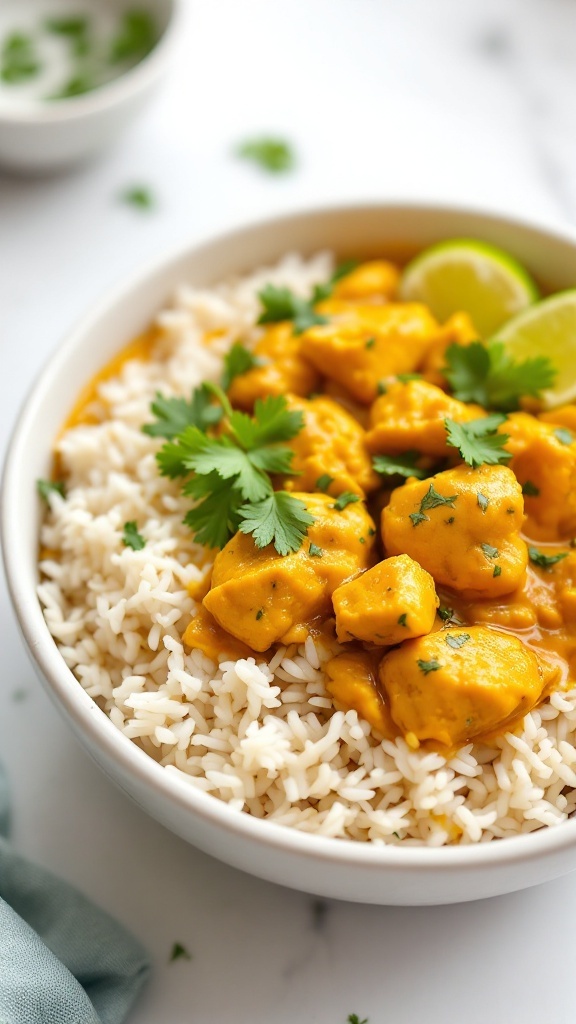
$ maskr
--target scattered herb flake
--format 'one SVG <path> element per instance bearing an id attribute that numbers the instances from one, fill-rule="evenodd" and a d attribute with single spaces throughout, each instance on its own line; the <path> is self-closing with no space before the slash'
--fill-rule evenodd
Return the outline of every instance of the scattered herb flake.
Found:
<path id="1" fill-rule="evenodd" d="M 323 549 L 315 544 L 311 543 L 309 547 L 309 553 L 311 557 L 323 557 Z"/>
<path id="2" fill-rule="evenodd" d="M 83 70 L 75 73 L 68 79 L 60 89 L 46 97 L 49 101 L 71 98 L 83 95 L 94 90 L 98 84 L 90 72 Z"/>
<path id="3" fill-rule="evenodd" d="M 455 635 L 451 633 L 445 633 L 445 640 L 447 645 L 454 649 L 457 649 L 463 646 L 470 638 L 470 634 L 464 633 L 459 634 Z"/>
<path id="4" fill-rule="evenodd" d="M 323 301 L 330 297 L 333 292 L 335 284 L 354 270 L 358 265 L 357 260 L 348 260 L 338 265 L 334 272 L 328 281 L 319 283 L 314 286 L 311 300 L 313 304 Z"/>
<path id="5" fill-rule="evenodd" d="M 376 338 L 375 337 L 371 337 L 365 341 L 365 348 L 367 349 L 371 349 L 375 346 L 376 342 Z"/>
<path id="6" fill-rule="evenodd" d="M 12 32 L 4 39 L 0 53 L 0 78 L 7 84 L 16 85 L 38 76 L 42 69 L 42 65 L 38 57 L 34 40 L 31 36 L 21 32 Z"/>
<path id="7" fill-rule="evenodd" d="M 407 613 L 402 613 L 398 618 L 397 623 L 403 627 L 409 628 L 407 626 Z"/>
<path id="8" fill-rule="evenodd" d="M 448 621 L 453 617 L 454 613 L 454 609 L 450 608 L 446 606 L 440 605 L 437 611 L 440 618 L 444 621 Z"/>
<path id="9" fill-rule="evenodd" d="M 188 951 L 181 943 L 175 942 L 172 948 L 169 960 L 170 964 L 171 963 L 177 960 L 182 959 L 190 961 L 192 958 L 191 954 Z"/>
<path id="10" fill-rule="evenodd" d="M 484 464 L 494 465 L 508 462 L 513 456 L 502 447 L 509 439 L 508 435 L 498 433 L 497 428 L 505 421 L 505 417 L 500 414 L 491 415 L 463 423 L 459 423 L 447 417 L 444 422 L 447 433 L 447 443 L 459 450 L 464 461 L 473 468 Z"/>
<path id="11" fill-rule="evenodd" d="M 142 185 L 135 185 L 126 189 L 120 194 L 120 198 L 124 203 L 142 211 L 151 211 L 156 207 L 157 203 L 152 191 L 149 187 Z"/>
<path id="12" fill-rule="evenodd" d="M 421 512 L 411 513 L 409 517 L 410 518 L 414 527 L 415 527 L 424 521 L 427 521 L 429 517 Z"/>
<path id="13" fill-rule="evenodd" d="M 73 38 L 84 35 L 88 32 L 90 25 L 88 17 L 80 15 L 62 16 L 53 16 L 45 19 L 44 26 L 48 32 L 59 35 Z"/>
<path id="14" fill-rule="evenodd" d="M 537 549 L 537 548 L 529 546 L 528 551 L 530 561 L 535 565 L 546 570 L 550 569 L 560 561 L 567 557 L 567 552 L 560 553 L 553 555 L 547 555 Z"/>
<path id="15" fill-rule="evenodd" d="M 362 1020 L 360 1020 L 357 1014 L 353 1013 L 348 1016 L 347 1020 L 347 1024 L 369 1024 L 367 1017 Z M 396 832 L 392 833 L 400 838 Z"/>
<path id="16" fill-rule="evenodd" d="M 499 552 L 497 548 L 487 543 L 482 543 L 481 546 L 483 552 L 487 558 L 495 558 L 499 557 Z"/>
<path id="17" fill-rule="evenodd" d="M 540 496 L 540 490 L 532 481 L 528 480 L 522 485 L 522 494 L 526 496 L 535 497 Z"/>
<path id="18" fill-rule="evenodd" d="M 376 531 L 373 527 L 369 527 L 367 531 L 369 536 L 375 536 L 376 532 Z"/>
<path id="19" fill-rule="evenodd" d="M 497 565 L 495 565 L 493 571 L 493 577 L 498 577 L 500 576 L 502 571 L 501 566 Z"/>
<path id="20" fill-rule="evenodd" d="M 352 492 L 346 491 L 341 494 L 338 497 L 331 507 L 338 511 L 342 511 L 350 504 L 360 501 L 360 496 Z"/>
<path id="21" fill-rule="evenodd" d="M 485 513 L 488 507 L 489 503 L 489 499 L 481 492 L 477 492 L 477 501 L 478 505 L 483 513 Z"/>
<path id="22" fill-rule="evenodd" d="M 239 158 L 250 161 L 258 166 L 263 170 L 271 174 L 277 174 L 289 172 L 295 167 L 296 160 L 293 148 L 287 141 L 277 137 L 262 136 L 244 141 L 236 148 L 235 153 Z"/>
<path id="23" fill-rule="evenodd" d="M 268 283 L 258 294 L 262 307 L 262 312 L 257 322 L 263 324 L 292 320 L 294 334 L 299 334 L 314 325 L 328 324 L 328 319 L 324 316 L 315 312 L 311 301 L 295 295 L 290 289 Z"/>
<path id="24" fill-rule="evenodd" d="M 377 455 L 373 457 L 373 468 L 382 475 L 387 476 L 391 476 L 398 475 L 406 478 L 415 477 L 418 479 L 424 479 L 430 475 L 428 471 L 417 466 L 416 463 L 421 458 L 421 454 L 416 451 L 409 451 L 395 456 Z"/>
<path id="25" fill-rule="evenodd" d="M 519 408 L 521 398 L 525 396 L 538 397 L 543 390 L 553 385 L 557 371 L 548 357 L 540 356 L 520 361 L 515 360 L 507 354 L 505 347 L 501 342 L 492 341 L 485 344 L 477 341 L 467 345 L 451 344 L 446 351 L 447 366 L 443 369 L 455 397 L 463 402 L 474 402 L 486 408 L 509 412 Z"/>
<path id="26" fill-rule="evenodd" d="M 439 670 L 442 666 L 437 660 L 433 659 L 426 661 L 427 660 L 418 659 L 417 664 L 420 670 L 426 675 L 431 672 Z"/>
<path id="27" fill-rule="evenodd" d="M 137 551 L 141 550 L 145 547 L 146 541 L 139 532 L 135 521 L 129 521 L 124 524 L 123 531 L 122 541 L 125 546 Z"/>
<path id="28" fill-rule="evenodd" d="M 49 495 L 52 493 L 57 493 L 64 499 L 66 496 L 65 484 L 61 481 L 51 481 L 43 479 L 38 479 L 36 482 L 37 490 L 40 496 L 45 502 L 49 503 Z"/>
<path id="29" fill-rule="evenodd" d="M 429 488 L 420 503 L 420 507 L 418 512 L 409 515 L 414 527 L 420 523 L 429 519 L 429 517 L 425 515 L 425 511 L 438 507 L 443 506 L 453 507 L 459 495 L 445 496 L 438 493 L 435 489 L 431 482 Z"/>
<path id="30" fill-rule="evenodd" d="M 264 610 L 261 608 L 257 611 L 256 616 L 256 621 L 258 621 L 262 618 L 264 614 Z"/>
<path id="31" fill-rule="evenodd" d="M 561 444 L 565 445 L 569 445 L 574 441 L 574 437 L 571 431 L 565 428 L 559 428 L 554 430 L 554 435 Z"/>
<path id="32" fill-rule="evenodd" d="M 377 384 L 377 396 L 381 396 L 387 393 L 387 387 L 384 381 L 380 380 Z"/>
<path id="33" fill-rule="evenodd" d="M 334 481 L 335 478 L 326 473 L 318 478 L 316 482 L 316 488 L 323 492 L 328 492 L 330 486 Z"/>
<path id="34" fill-rule="evenodd" d="M 396 380 L 402 383 L 409 383 L 409 382 L 422 379 L 422 374 L 416 373 L 402 373 L 396 375 Z"/>

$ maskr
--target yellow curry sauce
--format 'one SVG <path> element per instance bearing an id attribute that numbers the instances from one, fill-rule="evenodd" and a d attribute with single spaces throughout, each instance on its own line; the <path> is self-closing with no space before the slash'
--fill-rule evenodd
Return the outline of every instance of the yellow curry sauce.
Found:
<path id="1" fill-rule="evenodd" d="M 346 274 L 317 308 L 328 320 L 295 334 L 289 320 L 260 328 L 254 348 L 260 363 L 234 379 L 227 394 L 234 407 L 250 412 L 256 399 L 279 394 L 305 417 L 303 429 L 289 442 L 297 475 L 278 480 L 278 487 L 293 491 L 316 518 L 299 550 L 283 557 L 271 545 L 259 550 L 251 537 L 238 532 L 215 557 L 212 573 L 189 591 L 200 607 L 185 632 L 183 641 L 217 661 L 219 654 L 238 659 L 323 632 L 343 647 L 326 665 L 327 687 L 338 707 L 356 709 L 379 736 L 403 735 L 410 746 L 453 750 L 472 740 L 488 740 L 514 726 L 553 690 L 571 682 L 576 670 L 576 552 L 570 546 L 576 523 L 576 406 L 545 413 L 523 411 L 509 414 L 500 429 L 511 457 L 507 465 L 467 466 L 446 440 L 445 418 L 463 424 L 488 414 L 482 407 L 461 402 L 449 394 L 443 374 L 444 352 L 453 341 L 466 346 L 478 336 L 467 314 L 459 313 L 440 325 L 424 305 L 396 301 L 400 270 L 388 261 L 372 260 Z M 156 333 L 151 332 L 129 346 L 99 374 L 80 397 L 64 429 L 89 421 L 98 383 L 117 373 L 128 359 L 147 357 Z M 372 457 L 417 453 L 419 469 L 434 475 L 411 477 L 393 487 L 373 470 Z"/>

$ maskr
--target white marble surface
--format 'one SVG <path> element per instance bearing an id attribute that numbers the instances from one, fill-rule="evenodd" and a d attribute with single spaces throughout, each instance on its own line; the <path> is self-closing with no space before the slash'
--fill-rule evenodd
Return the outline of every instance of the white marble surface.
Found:
<path id="1" fill-rule="evenodd" d="M 359 0 L 189 0 L 185 35 L 167 87 L 120 148 L 95 165 L 66 176 L 34 181 L 0 177 L 0 431 L 4 441 L 34 375 L 72 322 L 109 285 L 159 250 L 236 220 L 318 199 L 376 197 L 453 198 L 567 223 L 576 220 L 576 183 L 571 173 L 576 143 L 576 0 Z M 19 848 L 72 881 L 114 913 L 146 943 L 155 960 L 152 981 L 131 1017 L 133 1024 L 183 1024 L 212 1021 L 222 1024 L 344 1024 L 351 1011 L 375 1024 L 408 1024 L 424 1018 L 432 1024 L 551 1024 L 569 1024 L 574 1018 L 572 985 L 576 876 L 486 903 L 443 908 L 390 909 L 321 902 L 239 874 L 188 847 L 132 807 L 84 755 L 33 678 L 3 588 L 1 602 L 0 755 L 10 773 L 15 807 L 13 836 Z M 285 178 L 269 179 L 230 158 L 232 144 L 252 132 L 269 129 L 292 138 L 300 151 L 299 172 Z M 117 193 L 134 182 L 150 184 L 159 199 L 158 211 L 143 215 L 117 202 Z M 192 951 L 192 962 L 167 963 L 176 939 Z M 533 975 L 544 959 L 548 971 Z"/>

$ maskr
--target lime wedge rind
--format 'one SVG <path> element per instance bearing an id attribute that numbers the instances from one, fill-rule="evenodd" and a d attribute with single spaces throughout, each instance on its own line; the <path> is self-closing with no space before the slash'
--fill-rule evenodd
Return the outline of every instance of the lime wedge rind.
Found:
<path id="1" fill-rule="evenodd" d="M 441 322 L 460 310 L 468 312 L 481 338 L 490 336 L 512 317 L 537 301 L 539 297 L 538 287 L 523 266 L 510 255 L 497 247 L 478 239 L 458 238 L 437 243 L 421 253 L 405 267 L 401 283 L 400 296 L 404 301 L 423 301 Z"/>
<path id="2" fill-rule="evenodd" d="M 496 332 L 493 339 L 504 344 L 508 353 L 516 359 L 522 360 L 538 356 L 548 356 L 558 373 L 553 387 L 542 392 L 541 401 L 545 408 L 550 409 L 576 401 L 576 289 L 570 289 L 555 294 L 539 302 L 512 318 Z"/>

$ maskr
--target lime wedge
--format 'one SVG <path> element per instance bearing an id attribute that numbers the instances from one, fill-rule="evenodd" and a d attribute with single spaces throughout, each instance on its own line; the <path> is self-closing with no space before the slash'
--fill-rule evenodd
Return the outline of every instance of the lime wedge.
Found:
<path id="1" fill-rule="evenodd" d="M 504 343 L 507 353 L 516 359 L 522 360 L 536 356 L 547 356 L 558 371 L 554 386 L 542 392 L 541 401 L 546 408 L 553 408 L 576 400 L 576 288 L 558 293 L 536 304 L 514 317 L 498 330 L 494 340 Z"/>
<path id="2" fill-rule="evenodd" d="M 511 317 L 528 307 L 539 298 L 538 288 L 525 269 L 512 257 L 505 252 L 487 243 L 471 239 L 454 239 L 437 244 L 427 249 L 406 266 L 401 282 L 400 297 L 406 301 L 419 301 L 425 303 L 437 319 L 444 321 L 454 313 L 462 310 L 468 313 L 481 337 L 489 337 Z"/>

